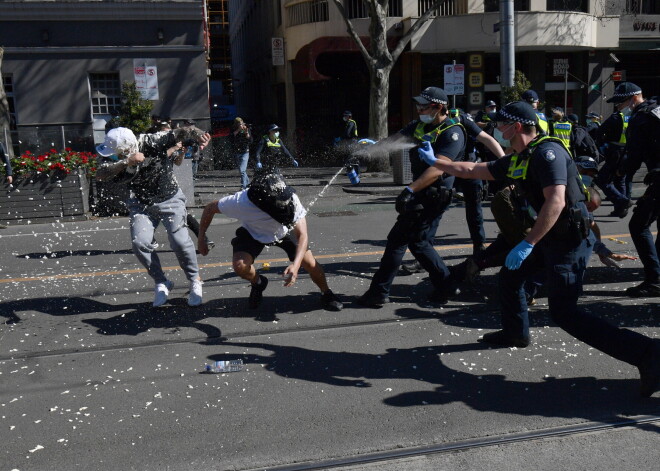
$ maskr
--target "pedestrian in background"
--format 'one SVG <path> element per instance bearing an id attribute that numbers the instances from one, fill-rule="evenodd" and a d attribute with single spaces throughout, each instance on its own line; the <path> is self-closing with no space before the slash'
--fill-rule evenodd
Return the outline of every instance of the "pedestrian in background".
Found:
<path id="1" fill-rule="evenodd" d="M 249 160 L 249 151 L 252 140 L 252 136 L 250 126 L 246 124 L 242 118 L 236 117 L 232 125 L 231 131 L 228 137 L 231 151 L 235 164 L 239 171 L 241 184 L 241 189 L 246 189 L 249 184 L 249 178 L 247 174 L 247 168 Z"/>
<path id="2" fill-rule="evenodd" d="M 127 203 L 130 216 L 130 228 L 133 251 L 155 283 L 153 307 L 157 307 L 166 303 L 173 284 L 165 275 L 156 251 L 158 245 L 153 237 L 157 226 L 162 223 L 167 232 L 170 245 L 190 283 L 189 306 L 199 306 L 202 301 L 202 287 L 194 245 L 187 230 L 186 221 L 186 199 L 173 176 L 173 165 L 180 165 L 184 158 L 183 142 L 193 135 L 178 129 L 172 132 L 160 132 L 153 134 L 141 134 L 138 139 L 130 129 L 119 127 L 108 132 L 104 142 L 96 148 L 99 157 L 96 178 L 101 181 L 123 182 L 130 187 L 130 196 Z M 198 130 L 193 134 L 202 148 L 211 140 L 209 135 Z"/>

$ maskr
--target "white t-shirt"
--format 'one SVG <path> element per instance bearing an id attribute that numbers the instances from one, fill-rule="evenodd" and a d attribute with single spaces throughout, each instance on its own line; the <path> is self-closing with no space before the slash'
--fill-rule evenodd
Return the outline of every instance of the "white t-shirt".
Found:
<path id="1" fill-rule="evenodd" d="M 248 197 L 247 190 L 243 190 L 234 194 L 220 199 L 218 203 L 218 208 L 221 213 L 233 218 L 238 219 L 243 227 L 251 234 L 254 239 L 265 244 L 273 243 L 280 240 L 288 234 L 289 228 L 278 222 L 251 202 Z M 306 211 L 295 192 L 293 198 L 295 210 L 293 225 L 301 219 L 306 216 Z"/>

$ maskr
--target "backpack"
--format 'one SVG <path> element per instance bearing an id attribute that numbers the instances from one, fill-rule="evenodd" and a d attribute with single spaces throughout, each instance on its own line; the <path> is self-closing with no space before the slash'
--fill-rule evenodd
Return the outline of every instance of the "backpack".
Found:
<path id="1" fill-rule="evenodd" d="M 594 140 L 590 135 L 585 127 L 578 125 L 574 125 L 571 135 L 570 144 L 574 157 L 583 156 L 587 156 L 593 158 L 598 163 L 602 162 L 602 157 Z"/>

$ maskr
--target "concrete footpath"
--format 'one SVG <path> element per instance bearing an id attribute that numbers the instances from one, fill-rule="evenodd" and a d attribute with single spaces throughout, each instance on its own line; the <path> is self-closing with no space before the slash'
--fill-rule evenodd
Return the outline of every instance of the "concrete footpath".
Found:
<path id="1" fill-rule="evenodd" d="M 284 252 L 267 247 L 256 265 L 270 281 L 259 310 L 247 310 L 248 285 L 231 272 L 231 243 L 237 222 L 217 215 L 208 235 L 217 244 L 207 257 L 198 257 L 204 285 L 204 305 L 194 309 L 186 306 L 187 283 L 161 229 L 155 234 L 161 260 L 175 286 L 165 307 L 152 309 L 153 284 L 132 253 L 127 218 L 106 218 L 69 223 L 27 224 L 0 230 L 0 466 L 2 470 L 282 470 L 325 469 L 368 470 L 576 469 L 655 470 L 660 459 L 660 395 L 640 400 L 637 369 L 606 356 L 567 335 L 550 321 L 543 292 L 531 312 L 533 344 L 524 349 L 492 349 L 477 341 L 485 333 L 499 328 L 496 270 L 488 270 L 443 307 L 425 300 L 432 287 L 424 274 L 396 277 L 390 303 L 381 309 L 364 309 L 353 301 L 366 290 L 381 257 L 387 235 L 396 217 L 392 202 L 401 189 L 388 174 L 364 174 L 361 186 L 352 187 L 343 173 L 328 187 L 339 168 L 285 169 L 285 174 L 307 208 L 311 248 L 326 273 L 329 285 L 346 305 L 340 313 L 321 310 L 318 289 L 304 272 L 292 288 L 283 288 Z M 622 261 L 620 270 L 606 267 L 594 256 L 586 275 L 581 307 L 622 327 L 660 339 L 658 298 L 630 299 L 622 291 L 643 279 L 640 262 Z M 436 237 L 437 250 L 448 265 L 459 264 L 472 250 L 461 202 L 446 211 Z M 238 190 L 237 172 L 207 172 L 196 181 L 197 206 L 191 210 L 198 218 L 203 204 Z M 605 242 L 615 251 L 635 254 L 625 220 L 606 216 L 613 209 L 607 201 L 596 213 Z M 245 364 L 241 372 L 213 375 L 202 373 L 205 362 L 240 359 Z M 492 240 L 497 232 L 487 201 L 484 205 L 486 234 Z M 635 196 L 644 189 L 636 181 Z"/>

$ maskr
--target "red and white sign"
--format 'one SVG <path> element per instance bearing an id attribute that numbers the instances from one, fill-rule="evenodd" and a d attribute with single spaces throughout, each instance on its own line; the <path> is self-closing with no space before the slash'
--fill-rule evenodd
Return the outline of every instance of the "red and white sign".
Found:
<path id="1" fill-rule="evenodd" d="M 154 100 L 158 100 L 159 98 L 158 84 L 156 59 L 134 59 L 134 77 L 137 90 L 140 92 L 143 99 Z"/>
<path id="2" fill-rule="evenodd" d="M 463 64 L 449 64 L 444 66 L 444 90 L 447 95 L 464 95 L 465 67 Z"/>

